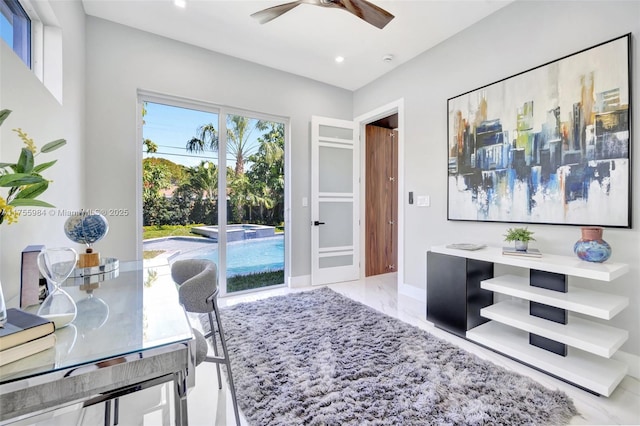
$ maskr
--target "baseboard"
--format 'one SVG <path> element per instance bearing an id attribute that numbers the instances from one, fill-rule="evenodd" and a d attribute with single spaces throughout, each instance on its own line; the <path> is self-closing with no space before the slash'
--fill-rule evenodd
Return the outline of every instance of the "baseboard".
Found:
<path id="1" fill-rule="evenodd" d="M 295 276 L 289 277 L 289 279 L 288 284 L 289 288 L 296 288 L 307 287 L 311 285 L 311 276 L 309 275 L 303 275 L 301 276 Z"/>
<path id="2" fill-rule="evenodd" d="M 410 297 L 417 300 L 421 302 L 426 302 L 426 293 L 425 289 L 420 288 L 404 283 L 400 283 L 398 286 L 398 293 L 405 296 Z"/>
<path id="3" fill-rule="evenodd" d="M 626 363 L 629 367 L 627 374 L 628 375 L 635 378 L 640 380 L 640 356 L 628 353 L 621 351 L 617 351 L 612 357 L 612 358 L 622 362 Z"/>

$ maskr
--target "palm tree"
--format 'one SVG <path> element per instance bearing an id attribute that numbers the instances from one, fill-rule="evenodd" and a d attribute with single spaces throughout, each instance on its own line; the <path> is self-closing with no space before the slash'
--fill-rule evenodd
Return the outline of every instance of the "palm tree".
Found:
<path id="1" fill-rule="evenodd" d="M 261 216 L 264 208 L 268 210 L 268 218 L 263 218 L 269 224 L 277 224 L 283 215 L 284 199 L 284 125 L 280 123 L 268 122 L 262 124 L 263 135 L 258 139 L 259 145 L 257 153 L 251 156 L 252 167 L 248 174 L 253 193 L 258 194 L 256 201 L 260 206 Z"/>
<path id="2" fill-rule="evenodd" d="M 235 171 L 237 175 L 244 174 L 244 168 L 245 162 L 254 149 L 254 147 L 249 139 L 254 129 L 260 128 L 262 122 L 247 117 L 236 115 L 227 115 L 227 151 L 228 155 L 235 159 Z M 192 137 L 186 144 L 186 148 L 188 152 L 192 152 L 199 153 L 207 150 L 218 151 L 219 147 L 219 140 L 218 133 L 213 124 L 209 123 L 199 127 L 196 136 Z"/>
<path id="3" fill-rule="evenodd" d="M 190 210 L 189 219 L 199 223 L 213 224 L 217 223 L 216 214 L 218 187 L 218 175 L 217 166 L 209 161 L 201 161 L 199 165 L 187 169 L 188 177 L 185 183 L 179 186 L 174 194 L 178 198 L 185 204 L 190 205 Z"/>
<path id="4" fill-rule="evenodd" d="M 260 217 L 262 218 L 263 208 L 272 209 L 275 205 L 276 201 L 271 192 L 271 188 L 268 187 L 263 184 L 258 185 L 250 183 L 250 187 L 247 193 L 246 198 L 249 205 L 249 220 L 252 224 L 252 208 L 257 206 L 260 207 Z"/>
<path id="5" fill-rule="evenodd" d="M 245 158 L 248 158 L 255 147 L 250 143 L 249 138 L 254 129 L 258 128 L 260 122 L 243 116 L 232 115 L 227 117 L 227 149 L 229 154 L 236 160 L 235 171 L 237 176 L 244 174 L 244 168 Z M 250 128 L 251 121 L 254 121 L 254 126 Z"/>
<path id="6" fill-rule="evenodd" d="M 197 130 L 197 135 L 191 138 L 187 143 L 186 148 L 188 152 L 192 152 L 199 153 L 203 152 L 207 149 L 214 151 L 218 151 L 218 134 L 213 124 L 209 123 L 201 126 Z"/>
<path id="7" fill-rule="evenodd" d="M 245 174 L 237 174 L 232 168 L 227 168 L 227 183 L 229 204 L 233 207 L 231 211 L 230 223 L 241 223 L 244 218 L 244 213 L 243 206 L 244 206 L 249 187 L 249 180 Z"/>
<path id="8" fill-rule="evenodd" d="M 191 187 L 198 190 L 201 194 L 201 198 L 211 200 L 212 202 L 217 198 L 218 190 L 218 170 L 216 165 L 209 161 L 202 161 L 198 166 L 188 169 L 189 175 L 189 183 Z"/>

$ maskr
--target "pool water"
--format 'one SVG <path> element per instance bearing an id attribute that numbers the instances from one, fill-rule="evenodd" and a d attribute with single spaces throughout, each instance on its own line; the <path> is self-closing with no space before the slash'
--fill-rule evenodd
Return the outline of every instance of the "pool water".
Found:
<path id="1" fill-rule="evenodd" d="M 227 244 L 227 277 L 279 270 L 284 270 L 284 234 L 279 236 L 256 239 L 231 242 Z M 176 257 L 175 259 L 186 258 L 209 259 L 218 265 L 218 250 L 216 244 L 216 248 L 210 249 L 200 250 Z"/>

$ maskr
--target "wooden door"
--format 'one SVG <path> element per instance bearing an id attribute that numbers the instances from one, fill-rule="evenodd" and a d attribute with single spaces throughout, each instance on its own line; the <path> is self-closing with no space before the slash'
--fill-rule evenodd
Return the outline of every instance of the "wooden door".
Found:
<path id="1" fill-rule="evenodd" d="M 370 125 L 366 125 L 366 174 L 365 178 L 366 194 L 366 210 L 365 229 L 366 255 L 365 276 L 369 276 L 397 271 L 397 173 L 397 130 Z"/>

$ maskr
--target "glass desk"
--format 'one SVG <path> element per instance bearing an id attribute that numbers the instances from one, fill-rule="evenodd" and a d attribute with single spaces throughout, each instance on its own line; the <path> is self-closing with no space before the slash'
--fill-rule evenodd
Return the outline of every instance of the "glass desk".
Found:
<path id="1" fill-rule="evenodd" d="M 56 330 L 57 343 L 53 348 L 0 367 L 0 424 L 81 402 L 86 406 L 105 401 L 164 382 L 174 381 L 175 425 L 187 424 L 187 388 L 193 386 L 195 373 L 194 360 L 195 354 L 192 330 L 186 313 L 178 301 L 177 289 L 171 278 L 169 266 L 144 268 L 141 262 L 121 262 L 118 272 L 100 282 L 91 282 L 91 277 L 71 278 L 62 285 L 77 303 L 78 313 L 76 318 L 69 326 Z"/>

